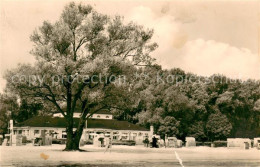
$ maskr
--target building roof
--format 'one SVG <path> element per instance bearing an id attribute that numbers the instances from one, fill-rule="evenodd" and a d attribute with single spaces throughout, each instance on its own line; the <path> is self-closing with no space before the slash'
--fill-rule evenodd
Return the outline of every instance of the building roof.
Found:
<path id="1" fill-rule="evenodd" d="M 100 110 L 95 113 L 96 114 L 107 114 L 112 115 L 112 113 L 108 110 Z M 73 113 L 81 113 L 81 111 L 79 110 L 77 110 Z M 54 112 L 57 113 L 61 113 L 59 112 Z"/>
<path id="2" fill-rule="evenodd" d="M 149 131 L 149 129 L 147 129 L 138 125 L 130 123 L 126 121 L 120 121 L 112 119 L 89 119 L 87 122 L 87 128 L 102 128 L 106 129 L 121 130 L 136 130 L 145 131 Z"/>
<path id="3" fill-rule="evenodd" d="M 145 128 L 135 124 L 130 123 L 126 121 L 120 121 L 112 119 L 88 119 L 87 122 L 87 128 L 96 129 L 94 128 L 103 129 L 123 130 L 132 130 L 145 131 L 149 131 L 149 130 Z M 32 118 L 25 121 L 21 123 L 16 124 L 15 127 L 28 127 L 26 126 L 33 127 L 48 127 L 65 128 L 66 126 L 66 121 L 64 118 L 47 116 L 38 116 L 33 118 Z M 74 128 L 76 128 L 78 124 L 79 120 L 79 118 L 74 118 Z"/>
<path id="4" fill-rule="evenodd" d="M 112 113 L 108 110 L 100 110 L 95 113 L 96 114 L 107 114 L 111 115 Z"/>

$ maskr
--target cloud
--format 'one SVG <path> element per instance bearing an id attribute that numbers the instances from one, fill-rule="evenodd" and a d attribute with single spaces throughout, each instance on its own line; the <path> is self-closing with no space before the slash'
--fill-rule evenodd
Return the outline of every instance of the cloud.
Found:
<path id="1" fill-rule="evenodd" d="M 188 37 L 186 33 L 180 28 L 181 24 L 181 23 L 175 21 L 175 19 L 173 15 L 169 14 L 168 15 L 166 11 L 162 16 L 161 12 L 157 13 L 157 12 L 152 10 L 151 8 L 142 6 L 138 6 L 134 8 L 129 13 L 126 18 L 130 21 L 130 20 L 135 22 L 141 25 L 144 25 L 145 27 L 154 29 L 154 35 L 152 40 L 158 43 L 159 47 L 156 51 L 152 53 L 152 56 L 157 59 L 158 64 L 161 64 L 162 66 L 167 68 L 169 63 L 169 55 L 172 59 L 175 51 L 183 47 L 188 39 Z"/>
<path id="2" fill-rule="evenodd" d="M 182 30 L 182 26 L 183 22 L 178 21 L 178 15 L 171 15 L 167 7 L 163 6 L 163 15 L 152 10 L 150 7 L 139 6 L 132 9 L 131 12 L 127 15 L 127 19 L 132 20 L 146 27 L 153 28 L 155 32 L 153 40 L 159 44 L 159 48 L 151 55 L 159 61 L 157 62 L 165 68 L 171 68 L 178 67 L 188 72 L 195 73 L 199 75 L 209 76 L 215 74 L 223 74 L 229 77 L 245 79 L 251 78 L 256 79 L 260 79 L 260 58 L 257 54 L 253 54 L 249 49 L 243 48 L 239 48 L 232 46 L 227 43 L 214 41 L 215 40 L 205 40 L 200 38 L 193 40 L 189 40 L 188 34 Z M 184 12 L 182 16 L 189 16 Z"/>
<path id="3" fill-rule="evenodd" d="M 184 24 L 191 23 L 195 22 L 197 20 L 195 14 L 190 11 L 185 10 L 181 10 L 181 11 L 175 13 L 176 21 L 178 21 L 184 23 Z"/>
<path id="4" fill-rule="evenodd" d="M 179 4 L 173 3 L 154 3 L 151 5 L 140 6 L 140 3 L 130 4 L 126 6 L 124 2 L 116 11 L 114 8 L 115 4 L 108 3 L 108 5 L 96 5 L 100 8 L 100 12 L 108 12 L 108 14 L 113 14 L 118 13 L 125 16 L 126 21 L 133 21 L 148 28 L 154 29 L 153 41 L 158 42 L 159 48 L 151 54 L 163 68 L 171 68 L 178 67 L 190 72 L 207 76 L 217 73 L 221 73 L 233 78 L 238 77 L 260 79 L 260 57 L 250 51 L 250 50 L 237 47 L 244 46 L 249 48 L 255 52 L 254 48 L 256 48 L 254 37 L 258 33 L 254 29 L 256 22 L 255 9 L 252 8 L 254 4 L 250 5 L 244 9 L 244 5 L 239 5 L 240 8 L 233 7 L 231 11 L 229 7 L 218 6 L 217 11 L 228 11 L 221 15 L 216 15 L 213 11 L 216 7 L 215 5 L 207 6 L 208 10 L 191 5 L 190 6 Z M 57 19 L 63 7 L 63 5 L 58 5 L 60 9 L 51 10 L 50 6 L 53 6 L 53 2 L 40 4 L 36 3 L 32 6 L 22 2 L 22 6 L 15 6 L 15 11 L 12 4 L 7 5 L 2 16 L 5 17 L 1 25 L 2 31 L 0 50 L 1 57 L 0 66 L 0 91 L 4 89 L 5 81 L 1 76 L 6 69 L 14 68 L 18 63 L 29 62 L 33 62 L 34 58 L 28 53 L 32 46 L 29 40 L 29 36 L 33 30 L 45 20 L 53 21 Z M 242 9 L 249 12 L 240 12 Z M 234 20 L 230 22 L 231 18 L 237 18 Z M 37 11 L 34 5 L 38 6 Z M 205 39 L 215 39 L 216 41 Z M 227 44 L 231 42 L 233 46 Z M 17 45 L 17 49 L 12 48 Z"/>
<path id="5" fill-rule="evenodd" d="M 185 70 L 201 75 L 207 76 L 218 73 L 219 74 L 223 74 L 230 77 L 235 78 L 247 79 L 249 78 L 260 79 L 260 57 L 256 54 L 254 54 L 249 50 L 245 48 L 237 48 L 230 45 L 226 43 L 217 42 L 213 40 L 209 40 L 197 39 L 198 40 L 193 40 L 186 43 L 183 49 L 181 62 L 180 67 Z"/>

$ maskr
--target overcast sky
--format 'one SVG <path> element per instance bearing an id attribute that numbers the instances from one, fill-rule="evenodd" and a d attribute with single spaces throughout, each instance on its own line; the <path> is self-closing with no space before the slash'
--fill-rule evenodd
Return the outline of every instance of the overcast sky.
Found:
<path id="1" fill-rule="evenodd" d="M 205 1 L 146 1 L 90 1 L 84 0 L 83 3 L 88 4 L 92 4 L 97 11 L 111 15 L 119 14 L 125 16 L 125 20 L 131 20 L 143 25 L 148 28 L 153 28 L 155 32 L 153 39 L 159 44 L 159 47 L 152 55 L 163 68 L 172 68 L 177 67 L 181 68 L 187 72 L 195 73 L 200 75 L 209 76 L 215 73 L 224 74 L 230 77 L 248 79 L 246 78 L 260 79 L 260 73 L 259 34 L 259 3 L 256 1 Z M 48 20 L 52 22 L 56 21 L 59 17 L 64 7 L 69 1 L 54 0 L 30 1 L 26 0 L 8 1 L 0 0 L 0 6 L 1 12 L 0 23 L 1 27 L 0 36 L 0 91 L 4 89 L 5 82 L 2 77 L 4 73 L 7 69 L 15 68 L 18 63 L 34 63 L 34 57 L 28 53 L 32 48 L 32 44 L 28 38 L 34 29 L 41 25 L 44 20 Z"/>

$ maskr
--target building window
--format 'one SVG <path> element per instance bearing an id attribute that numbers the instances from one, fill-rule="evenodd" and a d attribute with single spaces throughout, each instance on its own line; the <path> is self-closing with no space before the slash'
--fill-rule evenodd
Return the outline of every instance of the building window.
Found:
<path id="1" fill-rule="evenodd" d="M 109 116 L 106 116 L 106 118 L 109 118 Z"/>
<path id="2" fill-rule="evenodd" d="M 50 134 L 53 138 L 54 132 L 54 130 L 49 130 L 49 136 Z"/>
<path id="3" fill-rule="evenodd" d="M 67 138 L 67 134 L 66 131 L 62 131 L 62 138 Z"/>
<path id="4" fill-rule="evenodd" d="M 34 135 L 39 134 L 41 132 L 38 130 L 34 130 Z"/>
<path id="5" fill-rule="evenodd" d="M 24 135 L 29 136 L 29 130 L 26 130 L 26 134 Z"/>
<path id="6" fill-rule="evenodd" d="M 122 136 L 121 139 L 123 140 L 127 140 L 127 136 Z"/>
<path id="7" fill-rule="evenodd" d="M 117 140 L 118 138 L 118 136 L 113 136 L 113 140 Z"/>
<path id="8" fill-rule="evenodd" d="M 97 115 L 97 118 L 100 118 L 100 115 Z"/>
<path id="9" fill-rule="evenodd" d="M 18 130 L 18 134 L 22 134 L 22 130 Z"/>
<path id="10" fill-rule="evenodd" d="M 123 140 L 127 140 L 128 138 L 128 133 L 122 133 L 121 138 Z"/>
<path id="11" fill-rule="evenodd" d="M 115 135 L 120 133 L 117 131 L 112 133 Z"/>
<path id="12" fill-rule="evenodd" d="M 46 134 L 47 130 L 41 130 L 41 134 Z"/>
<path id="13" fill-rule="evenodd" d="M 89 138 L 91 140 L 95 139 L 94 138 L 94 135 L 90 135 Z"/>

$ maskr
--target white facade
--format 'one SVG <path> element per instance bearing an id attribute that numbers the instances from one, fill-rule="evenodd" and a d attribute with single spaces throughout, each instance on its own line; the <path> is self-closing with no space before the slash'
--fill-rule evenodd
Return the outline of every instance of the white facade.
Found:
<path id="1" fill-rule="evenodd" d="M 66 128 L 62 128 L 48 127 L 14 127 L 13 132 L 14 135 L 19 134 L 23 135 L 21 136 L 26 136 L 28 140 L 35 139 L 33 138 L 40 137 L 41 133 L 41 131 L 45 131 L 46 134 L 50 134 L 53 138 L 58 139 L 66 139 Z M 75 128 L 74 130 L 76 130 Z"/>
<path id="2" fill-rule="evenodd" d="M 89 118 L 96 119 L 113 119 L 113 116 L 108 114 L 94 114 Z"/>
<path id="3" fill-rule="evenodd" d="M 129 130 L 121 130 L 103 129 L 92 129 L 86 128 L 83 133 L 82 136 L 82 140 L 89 141 L 93 140 L 95 135 L 98 134 L 103 134 L 108 137 L 111 137 L 112 140 L 131 140 L 136 141 L 136 144 L 143 144 L 143 140 L 146 138 L 151 138 L 152 136 L 152 135 L 151 131 L 147 131 Z"/>
<path id="4" fill-rule="evenodd" d="M 95 119 L 113 119 L 113 115 L 111 114 L 92 114 L 94 115 L 90 116 L 90 118 Z M 56 113 L 52 115 L 54 116 L 52 117 L 58 117 L 63 118 L 63 115 L 60 113 Z M 81 114 L 82 113 L 74 113 L 73 116 L 75 118 L 80 118 Z M 89 116 L 89 115 L 90 114 L 86 115 Z"/>
<path id="5" fill-rule="evenodd" d="M 103 134 L 107 136 L 112 138 L 112 140 L 132 140 L 136 141 L 136 144 L 142 144 L 144 139 L 147 138 L 151 138 L 153 132 L 152 131 L 148 131 L 128 130 L 123 130 L 103 129 L 96 129 L 84 128 L 82 136 L 82 140 L 86 141 L 90 141 L 93 140 L 94 136 L 97 134 Z M 66 139 L 66 128 L 45 127 L 14 127 L 13 132 L 14 135 L 19 134 L 23 135 L 21 136 L 26 136 L 27 140 L 31 140 L 37 137 L 41 137 L 40 136 L 43 130 L 46 134 L 50 134 L 54 139 Z"/>
<path id="6" fill-rule="evenodd" d="M 260 137 L 256 138 L 254 138 L 253 146 L 256 147 L 258 146 L 258 143 L 260 143 Z"/>
<path id="7" fill-rule="evenodd" d="M 83 131 L 82 136 L 82 140 L 85 141 L 93 141 L 94 137 L 98 134 L 103 134 L 107 136 L 111 137 L 112 140 L 132 140 L 136 141 L 136 144 L 143 144 L 143 140 L 146 138 L 151 138 L 153 134 L 153 128 L 151 125 L 150 130 L 120 130 L 104 128 L 89 128 L 87 127 L 87 123 L 86 121 L 86 125 Z M 50 127 L 31 127 L 27 126 L 17 127 L 14 126 L 12 131 L 13 135 L 20 134 L 23 136 L 26 136 L 27 140 L 31 140 L 35 138 L 40 136 L 43 132 L 50 135 L 55 139 L 66 139 L 67 135 L 66 132 L 66 128 Z M 112 114 L 105 114 L 102 113 L 98 114 L 93 114 L 92 119 L 108 119 L 112 120 L 113 118 Z M 62 114 L 58 113 L 53 115 L 53 117 L 63 117 Z M 75 113 L 74 117 L 76 118 L 80 117 L 80 113 Z M 76 128 L 74 128 L 75 132 Z"/>

